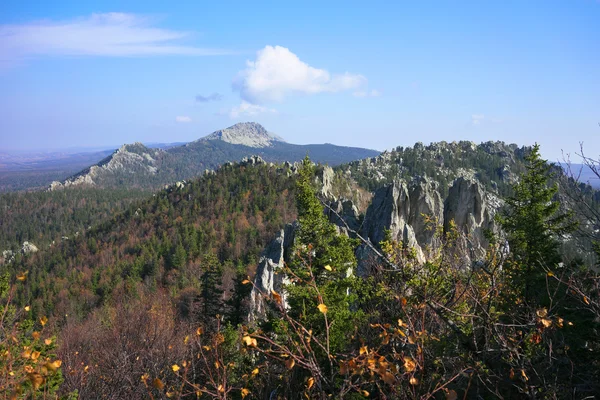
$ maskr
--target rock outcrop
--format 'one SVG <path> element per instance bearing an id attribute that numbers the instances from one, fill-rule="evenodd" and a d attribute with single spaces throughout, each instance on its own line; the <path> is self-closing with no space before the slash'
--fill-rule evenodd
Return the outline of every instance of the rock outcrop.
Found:
<path id="1" fill-rule="evenodd" d="M 108 176 L 116 174 L 119 175 L 127 174 L 147 175 L 151 176 L 157 174 L 158 170 L 159 159 L 164 150 L 152 149 L 145 146 L 141 143 L 137 142 L 133 144 L 123 145 L 112 154 L 91 167 L 87 168 L 79 173 L 68 178 L 61 182 L 55 181 L 50 184 L 49 190 L 55 190 L 67 187 L 76 186 L 95 186 Z"/>
<path id="2" fill-rule="evenodd" d="M 410 249 L 414 249 L 417 261 L 423 262 L 436 253 L 442 243 L 437 231 L 436 226 L 443 226 L 445 233 L 455 228 L 460 235 L 460 248 L 467 250 L 461 254 L 465 267 L 470 267 L 470 263 L 484 258 L 488 242 L 484 233 L 488 230 L 498 233 L 498 229 L 494 221 L 494 215 L 502 203 L 497 197 L 485 191 L 479 182 L 461 176 L 455 180 L 449 190 L 447 198 L 443 202 L 438 183 L 428 178 L 416 178 L 410 182 L 396 181 L 376 191 L 372 202 L 367 211 L 361 232 L 362 236 L 376 245 L 384 239 L 388 230 L 391 239 L 401 242 Z M 362 264 L 369 256 L 368 246 L 362 245 L 357 252 L 359 263 L 358 274 L 368 269 Z"/>
<path id="3" fill-rule="evenodd" d="M 299 226 L 296 222 L 292 224 L 287 224 L 285 228 L 281 230 L 277 236 L 267 247 L 261 255 L 254 280 L 254 286 L 250 295 L 250 310 L 249 319 L 254 320 L 259 319 L 264 316 L 265 312 L 264 296 L 270 296 L 273 290 L 280 294 L 285 306 L 285 292 L 281 289 L 287 282 L 285 274 L 282 271 L 287 260 L 289 260 L 289 251 L 293 245 L 295 234 Z"/>
<path id="4" fill-rule="evenodd" d="M 390 232 L 390 239 L 401 241 L 410 248 L 415 249 L 417 258 L 420 262 L 425 261 L 429 252 L 437 246 L 439 240 L 435 235 L 435 229 L 428 225 L 428 219 L 434 222 L 443 223 L 443 204 L 437 183 L 427 178 L 417 178 L 410 182 L 395 181 L 391 184 L 383 187 L 376 191 L 372 202 L 367 211 L 362 231 L 362 236 L 369 239 L 372 243 L 377 244 L 385 239 L 386 230 Z"/>
<path id="5" fill-rule="evenodd" d="M 282 138 L 274 134 L 270 133 L 260 124 L 253 122 L 247 122 L 245 123 L 238 123 L 228 128 L 216 131 L 206 137 L 199 139 L 200 141 L 213 140 L 220 140 L 228 143 L 241 145 L 258 148 L 269 147 L 273 146 L 273 142 L 285 142 Z"/>

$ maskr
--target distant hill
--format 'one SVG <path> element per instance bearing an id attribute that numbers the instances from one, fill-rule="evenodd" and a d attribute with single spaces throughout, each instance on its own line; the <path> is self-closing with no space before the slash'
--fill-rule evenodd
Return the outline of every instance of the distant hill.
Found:
<path id="1" fill-rule="evenodd" d="M 163 149 L 150 148 L 140 143 L 126 144 L 101 161 L 62 181 L 52 182 L 51 189 L 81 185 L 91 185 L 99 187 L 132 187 L 146 189 L 153 189 L 182 180 L 190 179 L 227 162 L 233 162 L 252 155 L 258 155 L 269 162 L 299 161 L 308 154 L 313 161 L 333 166 L 359 159 L 377 156 L 380 152 L 361 148 L 337 146 L 330 144 L 294 145 L 286 142 L 280 137 L 269 132 L 259 124 L 250 122 L 234 125 L 187 144 Z"/>

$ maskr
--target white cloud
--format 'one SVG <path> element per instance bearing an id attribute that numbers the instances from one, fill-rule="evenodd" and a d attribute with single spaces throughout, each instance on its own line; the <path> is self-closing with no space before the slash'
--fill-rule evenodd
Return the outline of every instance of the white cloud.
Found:
<path id="1" fill-rule="evenodd" d="M 187 116 L 176 116 L 175 118 L 176 122 L 183 123 L 187 123 L 192 122 L 192 121 L 191 117 Z"/>
<path id="2" fill-rule="evenodd" d="M 480 125 L 481 123 L 485 118 L 486 117 L 482 114 L 473 114 L 471 117 L 471 123 L 473 126 Z"/>
<path id="3" fill-rule="evenodd" d="M 381 96 L 381 92 L 377 90 L 373 89 L 374 90 L 366 91 L 357 91 L 353 93 L 353 96 L 362 98 L 365 97 L 377 97 Z"/>
<path id="4" fill-rule="evenodd" d="M 64 21 L 44 21 L 21 24 L 10 24 L 0 25 L 0 62 L 17 64 L 16 61 L 39 56 L 104 56 L 115 57 L 169 55 L 178 55 L 201 56 L 226 54 L 231 53 L 223 50 L 202 48 L 181 44 L 180 40 L 190 36 L 188 32 L 168 30 L 152 27 L 149 19 L 134 14 L 122 13 L 105 13 Z"/>
<path id="5" fill-rule="evenodd" d="M 315 94 L 325 92 L 337 92 L 359 88 L 366 83 L 366 78 L 361 75 L 347 73 L 331 75 L 327 70 L 312 67 L 301 60 L 287 48 L 279 46 L 267 46 L 257 52 L 256 61 L 247 61 L 247 68 L 239 73 L 233 83 L 233 89 L 239 91 L 243 100 L 254 104 L 272 101 L 282 101 L 285 97 L 296 94 Z"/>
<path id="6" fill-rule="evenodd" d="M 250 103 L 246 101 L 242 101 L 240 105 L 232 108 L 229 112 L 230 118 L 235 119 L 246 116 L 254 116 L 263 113 L 277 113 L 277 110 L 254 104 Z"/>

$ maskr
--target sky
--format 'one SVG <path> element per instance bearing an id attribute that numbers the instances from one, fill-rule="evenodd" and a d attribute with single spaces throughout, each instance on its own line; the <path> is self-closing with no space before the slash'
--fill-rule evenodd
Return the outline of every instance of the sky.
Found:
<path id="1" fill-rule="evenodd" d="M 587 155 L 600 154 L 600 0 L 455 1 L 437 0 L 399 1 L 209 2 L 121 1 L 0 1 L 0 151 L 113 146 L 134 142 L 188 142 L 238 122 L 256 121 L 293 144 L 330 143 L 382 150 L 424 142 L 471 140 L 477 143 L 495 139 L 524 146 L 539 142 L 543 156 L 555 162 L 564 152 L 574 155 L 582 142 Z"/>

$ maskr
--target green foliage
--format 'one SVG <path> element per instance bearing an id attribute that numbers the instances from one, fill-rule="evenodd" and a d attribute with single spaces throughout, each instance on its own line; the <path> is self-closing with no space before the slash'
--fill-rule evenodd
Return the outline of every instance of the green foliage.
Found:
<path id="1" fill-rule="evenodd" d="M 560 211 L 560 204 L 555 197 L 558 191 L 558 187 L 549 185 L 551 167 L 541 157 L 539 151 L 539 145 L 536 144 L 525 158 L 527 171 L 522 175 L 518 184 L 514 188 L 514 194 L 506 199 L 506 207 L 503 212 L 498 218 L 503 228 L 507 233 L 511 251 L 514 262 L 510 264 L 509 271 L 517 287 L 521 287 L 526 301 L 533 300 L 534 293 L 542 290 L 545 283 L 546 270 L 561 261 L 558 238 L 562 235 L 572 232 L 575 228 L 572 213 Z"/>

